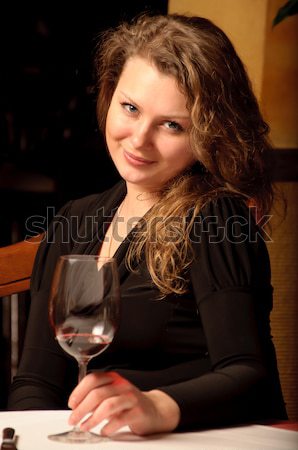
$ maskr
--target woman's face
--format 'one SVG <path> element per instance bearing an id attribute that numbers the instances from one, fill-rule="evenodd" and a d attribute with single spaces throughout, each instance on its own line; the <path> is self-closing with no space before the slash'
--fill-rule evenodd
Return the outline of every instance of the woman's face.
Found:
<path id="1" fill-rule="evenodd" d="M 188 129 L 191 123 L 190 114 L 186 106 L 186 98 L 178 88 L 175 78 L 161 73 L 145 59 L 138 57 L 133 57 L 127 61 L 113 95 L 107 116 L 106 127 L 106 138 L 108 149 L 116 167 L 128 186 L 132 185 L 141 192 L 158 190 L 166 182 L 181 172 L 195 161 L 191 152 Z"/>

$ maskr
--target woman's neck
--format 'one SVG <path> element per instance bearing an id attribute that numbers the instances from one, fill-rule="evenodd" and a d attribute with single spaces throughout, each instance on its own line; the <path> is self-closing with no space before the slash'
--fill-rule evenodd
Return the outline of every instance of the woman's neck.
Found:
<path id="1" fill-rule="evenodd" d="M 139 188 L 141 187 L 127 185 L 127 193 L 125 199 L 125 206 L 126 214 L 130 216 L 134 216 L 139 215 L 140 217 L 144 215 L 159 199 L 159 191 L 146 189 L 146 190 Z"/>

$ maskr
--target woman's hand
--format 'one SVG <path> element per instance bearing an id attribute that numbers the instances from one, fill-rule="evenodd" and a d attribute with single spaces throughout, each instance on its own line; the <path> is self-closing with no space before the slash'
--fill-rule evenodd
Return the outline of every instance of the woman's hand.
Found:
<path id="1" fill-rule="evenodd" d="M 142 392 L 128 381 L 115 372 L 108 372 L 104 373 L 94 373 L 88 374 L 74 390 L 70 396 L 69 401 L 69 406 L 73 411 L 68 422 L 73 425 L 77 424 L 84 418 L 86 414 L 92 413 L 80 426 L 82 430 L 87 431 L 105 420 L 109 422 L 102 428 L 101 433 L 105 435 L 112 434 L 125 425 L 129 426 L 132 432 L 138 435 L 142 435 L 163 432 L 168 432 L 173 430 L 178 426 L 180 415 L 180 410 L 176 402 L 166 394 L 158 390 L 154 390 L 147 392 Z"/>

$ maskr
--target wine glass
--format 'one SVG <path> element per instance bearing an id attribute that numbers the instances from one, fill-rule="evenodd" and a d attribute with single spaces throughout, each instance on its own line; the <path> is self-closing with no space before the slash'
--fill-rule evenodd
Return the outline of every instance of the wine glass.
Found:
<path id="1" fill-rule="evenodd" d="M 49 301 L 49 314 L 50 322 L 55 332 L 56 338 L 62 349 L 77 360 L 79 368 L 78 382 L 86 375 L 88 361 L 105 350 L 112 341 L 119 322 L 120 300 L 120 294 L 119 279 L 116 260 L 112 258 L 101 257 L 93 255 L 66 255 L 59 258 L 54 272 Z M 103 438 L 94 433 L 81 431 L 78 427 L 74 427 L 71 431 L 47 436 L 52 440 L 66 442 L 97 442 Z"/>

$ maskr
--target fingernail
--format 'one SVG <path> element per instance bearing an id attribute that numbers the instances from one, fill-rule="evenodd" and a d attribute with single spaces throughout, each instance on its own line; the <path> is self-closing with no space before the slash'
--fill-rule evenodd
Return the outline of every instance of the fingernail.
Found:
<path id="1" fill-rule="evenodd" d="M 68 406 L 68 407 L 72 409 L 74 408 L 76 404 L 76 400 L 75 397 L 71 397 L 70 399 L 69 397 Z"/>
<path id="2" fill-rule="evenodd" d="M 72 413 L 69 418 L 68 421 L 68 422 L 70 425 L 74 425 L 78 422 L 77 421 L 75 414 Z"/>
<path id="3" fill-rule="evenodd" d="M 74 425 L 74 422 L 71 416 L 70 416 L 68 420 L 69 425 Z"/>
<path id="4" fill-rule="evenodd" d="M 89 431 L 89 427 L 85 424 L 84 423 L 80 425 L 80 430 L 83 431 Z"/>

